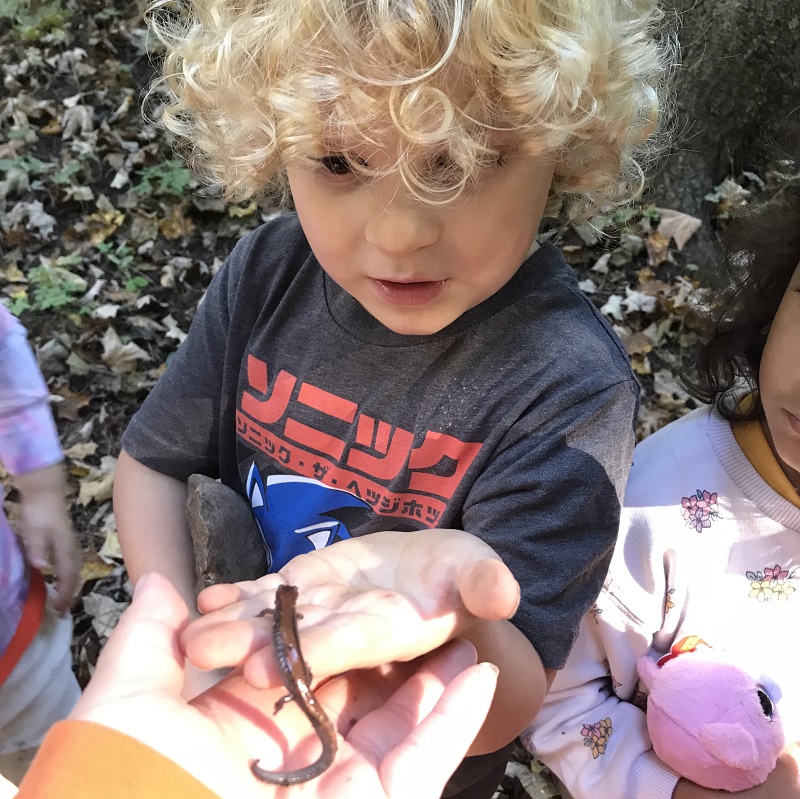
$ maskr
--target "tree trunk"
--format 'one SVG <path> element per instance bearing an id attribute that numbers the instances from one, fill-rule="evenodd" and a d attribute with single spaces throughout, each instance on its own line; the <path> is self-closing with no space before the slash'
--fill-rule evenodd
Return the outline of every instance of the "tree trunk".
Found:
<path id="1" fill-rule="evenodd" d="M 670 0 L 680 21 L 681 65 L 676 75 L 674 124 L 675 137 L 672 149 L 652 178 L 647 198 L 658 205 L 693 214 L 708 222 L 708 205 L 703 197 L 727 175 L 739 175 L 744 169 L 761 173 L 769 158 L 765 136 L 769 128 L 800 106 L 800 3 L 796 0 Z M 705 235 L 695 245 L 695 256 L 708 257 L 711 243 L 710 225 L 705 225 Z"/>

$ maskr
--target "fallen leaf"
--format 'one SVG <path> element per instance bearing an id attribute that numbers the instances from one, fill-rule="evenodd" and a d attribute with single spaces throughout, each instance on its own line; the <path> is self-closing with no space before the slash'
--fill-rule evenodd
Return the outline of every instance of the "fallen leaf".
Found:
<path id="1" fill-rule="evenodd" d="M 119 305 L 111 303 L 106 303 L 95 308 L 92 314 L 95 318 L 104 320 L 116 317 L 120 309 Z"/>
<path id="2" fill-rule="evenodd" d="M 645 244 L 648 255 L 648 264 L 654 268 L 667 261 L 671 260 L 669 249 L 670 238 L 657 230 L 650 233 L 645 240 Z"/>
<path id="3" fill-rule="evenodd" d="M 81 480 L 77 503 L 82 506 L 86 506 L 92 502 L 99 503 L 111 500 L 113 493 L 113 483 L 117 459 L 111 456 L 103 456 L 100 467 L 90 467 L 89 475 Z"/>
<path id="4" fill-rule="evenodd" d="M 55 406 L 56 413 L 58 417 L 72 421 L 77 421 L 80 415 L 80 410 L 86 407 L 91 401 L 92 397 L 89 395 L 72 391 L 68 386 L 63 385 L 56 388 L 53 393 L 62 398 Z"/>
<path id="5" fill-rule="evenodd" d="M 611 257 L 611 252 L 607 252 L 600 256 L 592 267 L 592 271 L 596 272 L 600 274 L 608 274 L 609 270 L 608 264 Z"/>
<path id="6" fill-rule="evenodd" d="M 89 215 L 85 220 L 91 244 L 95 246 L 103 242 L 117 230 L 123 223 L 125 219 L 124 214 L 113 206 L 103 194 L 97 200 L 97 211 Z"/>
<path id="7" fill-rule="evenodd" d="M 625 288 L 626 294 L 626 298 L 622 301 L 628 312 L 637 312 L 650 313 L 654 308 L 658 299 L 626 286 Z"/>
<path id="8" fill-rule="evenodd" d="M 678 251 L 682 250 L 686 243 L 702 226 L 702 221 L 698 218 L 685 213 L 668 209 L 655 208 L 661 218 L 657 231 L 668 239 L 674 239 Z"/>
<path id="9" fill-rule="evenodd" d="M 639 284 L 639 290 L 644 294 L 655 297 L 667 294 L 673 289 L 670 285 L 663 281 L 657 280 L 650 280 Z"/>
<path id="10" fill-rule="evenodd" d="M 620 295 L 611 295 L 606 302 L 599 310 L 605 315 L 610 316 L 620 321 L 624 321 L 624 316 L 622 307 L 623 299 Z"/>
<path id="11" fill-rule="evenodd" d="M 149 354 L 133 342 L 123 344 L 113 327 L 109 327 L 103 337 L 103 351 L 102 360 L 117 372 L 128 373 L 135 371 L 139 361 L 151 360 Z"/>
<path id="12" fill-rule="evenodd" d="M 92 625 L 101 638 L 107 638 L 111 633 L 118 622 L 120 617 L 128 606 L 127 602 L 119 602 L 104 594 L 92 592 L 83 597 L 84 608 L 92 619 Z"/>
<path id="13" fill-rule="evenodd" d="M 237 218 L 243 218 L 254 214 L 257 210 L 257 205 L 255 201 L 252 201 L 245 206 L 232 205 L 228 207 L 227 212 L 230 217 Z"/>
<path id="14" fill-rule="evenodd" d="M 191 235 L 194 229 L 194 223 L 184 213 L 180 206 L 174 206 L 169 209 L 167 215 L 158 222 L 158 228 L 165 238 L 172 240 Z"/>
<path id="15" fill-rule="evenodd" d="M 626 337 L 623 341 L 627 351 L 631 356 L 638 355 L 644 355 L 650 352 L 653 346 L 651 340 L 644 332 L 638 331 Z"/>
<path id="16" fill-rule="evenodd" d="M 97 552 L 92 549 L 82 551 L 82 562 L 79 580 L 81 586 L 85 585 L 87 582 L 108 577 L 118 565 L 99 556 Z"/>
<path id="17" fill-rule="evenodd" d="M 107 534 L 103 545 L 100 551 L 100 554 L 106 557 L 122 561 L 123 557 L 118 537 L 117 530 L 112 530 Z"/>
<path id="18" fill-rule="evenodd" d="M 95 454 L 99 445 L 91 440 L 87 442 L 79 442 L 63 450 L 66 458 L 82 460 Z"/>

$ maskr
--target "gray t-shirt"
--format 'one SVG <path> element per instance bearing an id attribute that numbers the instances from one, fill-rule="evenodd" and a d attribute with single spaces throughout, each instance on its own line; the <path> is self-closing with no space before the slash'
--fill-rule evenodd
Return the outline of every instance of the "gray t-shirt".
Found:
<path id="1" fill-rule="evenodd" d="M 273 571 L 295 555 L 352 536 L 390 529 L 459 528 L 481 537 L 500 555 L 522 585 L 521 603 L 513 621 L 532 642 L 546 667 L 561 668 L 567 658 L 581 618 L 600 591 L 617 533 L 622 493 L 633 449 L 638 387 L 625 353 L 609 326 L 579 289 L 573 273 L 555 247 L 546 243 L 530 256 L 503 289 L 430 337 L 399 335 L 387 329 L 322 272 L 294 214 L 277 217 L 242 239 L 212 282 L 184 342 L 122 437 L 125 450 L 145 466 L 183 480 L 196 471 L 218 478 L 247 496 L 266 542 Z"/>

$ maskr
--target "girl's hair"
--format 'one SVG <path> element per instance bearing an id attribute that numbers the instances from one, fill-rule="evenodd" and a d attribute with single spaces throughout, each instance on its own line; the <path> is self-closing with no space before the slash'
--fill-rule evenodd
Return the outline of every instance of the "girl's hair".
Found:
<path id="1" fill-rule="evenodd" d="M 229 197 L 241 199 L 262 192 L 282 176 L 282 160 L 314 161 L 327 154 L 345 155 L 375 146 L 375 137 L 388 129 L 397 137 L 397 158 L 391 171 L 397 172 L 410 192 L 425 203 L 447 202 L 479 177 L 480 171 L 503 157 L 504 146 L 492 136 L 511 136 L 514 153 L 540 154 L 556 163 L 553 197 L 571 217 L 585 216 L 600 206 L 627 200 L 641 188 L 643 160 L 656 149 L 675 39 L 660 32 L 663 17 L 656 0 L 189 0 L 188 7 L 157 0 L 149 7 L 148 22 L 166 50 L 162 79 L 172 96 L 162 118 L 168 130 L 189 148 L 190 163 L 206 178 L 223 185 Z M 352 155 L 349 165 L 356 173 L 376 174 Z"/>
<path id="2" fill-rule="evenodd" d="M 714 403 L 723 417 L 732 421 L 761 418 L 763 410 L 757 394 L 760 363 L 771 324 L 792 277 L 800 262 L 800 128 L 795 132 L 784 134 L 780 164 L 785 172 L 776 183 L 758 195 L 724 232 L 720 276 L 721 289 L 711 307 L 712 333 L 707 343 L 700 349 L 692 374 L 683 378 L 684 385 L 696 398 L 707 403 Z M 754 392 L 754 402 L 738 407 L 736 401 L 745 387 Z"/>

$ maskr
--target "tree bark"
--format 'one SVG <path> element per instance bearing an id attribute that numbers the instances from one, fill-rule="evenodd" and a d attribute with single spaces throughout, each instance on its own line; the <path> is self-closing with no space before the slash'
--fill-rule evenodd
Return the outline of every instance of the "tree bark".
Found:
<path id="1" fill-rule="evenodd" d="M 670 0 L 680 23 L 681 63 L 676 75 L 673 123 L 675 134 L 672 150 L 655 171 L 646 198 L 658 205 L 693 214 L 708 222 L 708 206 L 703 197 L 728 175 L 737 175 L 747 169 L 761 174 L 769 158 L 766 138 L 769 128 L 800 106 L 800 4 L 797 0 Z M 700 240 L 694 249 L 702 256 L 707 256 L 712 236 L 707 232 L 705 241 Z"/>

